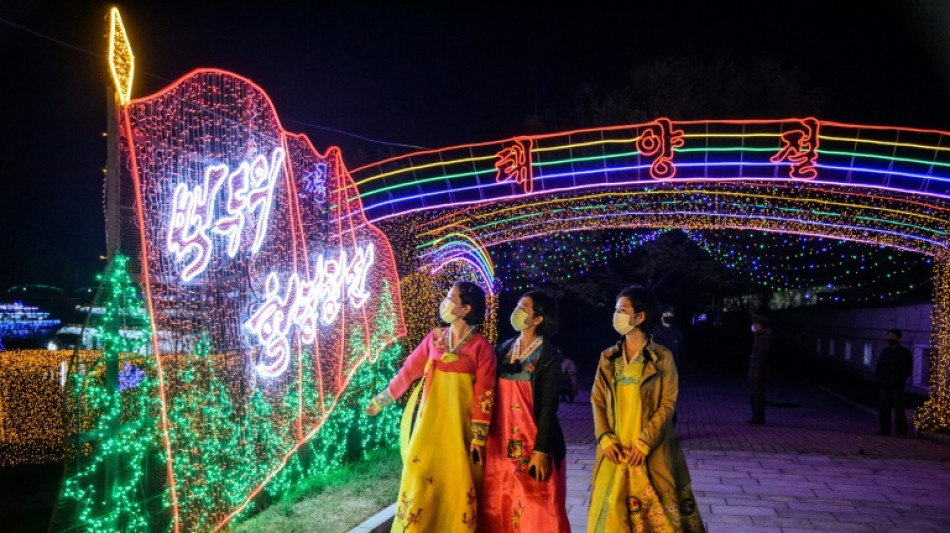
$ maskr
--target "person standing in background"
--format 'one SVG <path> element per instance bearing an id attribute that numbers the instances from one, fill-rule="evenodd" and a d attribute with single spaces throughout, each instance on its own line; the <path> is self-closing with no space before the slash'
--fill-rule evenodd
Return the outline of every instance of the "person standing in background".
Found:
<path id="1" fill-rule="evenodd" d="M 747 422 L 751 424 L 765 424 L 765 392 L 773 334 L 769 326 L 769 319 L 763 315 L 754 313 L 752 317 L 752 330 L 754 337 L 749 363 L 748 378 L 750 386 L 750 401 L 752 409 L 752 417 Z"/>
<path id="2" fill-rule="evenodd" d="M 908 427 L 905 409 L 906 401 L 905 383 L 912 373 L 913 367 L 912 357 L 910 351 L 899 343 L 903 333 L 898 329 L 889 329 L 887 338 L 888 346 L 881 352 L 875 372 L 875 379 L 878 385 L 880 394 L 879 413 L 880 426 L 879 435 L 891 435 L 891 412 L 893 412 L 896 436 L 907 436 Z"/>
<path id="3" fill-rule="evenodd" d="M 671 306 L 665 306 L 662 311 L 660 324 L 653 329 L 652 332 L 654 342 L 669 349 L 672 354 L 674 362 L 679 373 L 683 373 L 684 363 L 685 342 L 683 332 L 675 325 L 675 309 Z"/>
<path id="4" fill-rule="evenodd" d="M 654 342 L 669 349 L 672 355 L 678 374 L 682 374 L 684 361 L 685 342 L 683 332 L 674 324 L 675 316 L 675 309 L 671 306 L 665 306 L 662 310 L 660 320 L 660 324 L 653 328 L 652 335 Z M 674 410 L 672 421 L 674 427 L 677 423 L 678 419 L 678 413 Z"/>
<path id="5" fill-rule="evenodd" d="M 569 357 L 563 357 L 561 365 L 562 371 L 562 380 L 560 394 L 559 394 L 561 401 L 566 401 L 571 404 L 578 391 L 578 381 L 577 376 L 578 370 L 576 365 Z"/>

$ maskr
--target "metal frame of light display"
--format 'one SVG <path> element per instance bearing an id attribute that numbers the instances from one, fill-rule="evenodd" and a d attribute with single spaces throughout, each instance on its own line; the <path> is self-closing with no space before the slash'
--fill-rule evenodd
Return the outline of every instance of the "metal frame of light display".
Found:
<path id="1" fill-rule="evenodd" d="M 151 355 L 144 379 L 156 389 L 167 520 L 173 530 L 217 530 L 248 511 L 257 493 L 288 487 L 288 472 L 307 472 L 294 453 L 322 436 L 325 443 L 347 438 L 349 427 L 366 424 L 355 405 L 338 409 L 342 397 L 355 404 L 381 386 L 392 376 L 401 353 L 392 342 L 403 334 L 417 341 L 435 320 L 433 307 L 444 284 L 460 276 L 487 286 L 490 306 L 486 334 L 494 340 L 499 286 L 489 250 L 495 245 L 557 233 L 618 228 L 748 229 L 849 240 L 917 252 L 934 257 L 935 295 L 931 397 L 916 420 L 923 429 L 950 428 L 950 318 L 950 250 L 950 145 L 947 132 L 841 124 L 812 118 L 772 120 L 674 121 L 662 118 L 643 124 L 532 136 L 418 152 L 385 160 L 347 172 L 338 149 L 317 152 L 306 137 L 285 132 L 265 91 L 245 78 L 219 70 L 199 68 L 154 95 L 119 103 L 120 173 L 134 188 L 136 215 L 123 230 L 140 235 L 132 270 L 140 270 L 151 324 Z M 128 57 L 112 61 L 119 93 L 130 92 L 133 61 L 124 29 L 109 33 Z M 394 437 L 395 419 L 384 413 L 386 427 L 361 440 L 363 447 Z M 76 513 L 90 529 L 105 528 L 82 512 Z M 333 460 L 316 461 L 322 468 L 339 464 L 339 451 Z M 330 426 L 326 421 L 343 412 L 348 413 Z M 364 370 L 382 362 L 376 373 Z"/>

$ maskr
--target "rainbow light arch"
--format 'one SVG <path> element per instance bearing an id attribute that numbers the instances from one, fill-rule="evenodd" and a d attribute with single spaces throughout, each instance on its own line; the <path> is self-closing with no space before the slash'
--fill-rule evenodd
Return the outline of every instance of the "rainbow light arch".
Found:
<path id="1" fill-rule="evenodd" d="M 675 121 L 663 118 L 640 124 L 576 130 L 414 152 L 356 168 L 351 173 L 368 220 L 389 235 L 398 249 L 418 251 L 415 256 L 402 255 L 401 262 L 421 270 L 437 264 L 442 240 L 458 226 L 478 238 L 465 241 L 482 249 L 468 253 L 490 259 L 490 248 L 507 242 L 540 237 L 553 233 L 605 229 L 626 229 L 753 230 L 833 238 L 906 250 L 933 257 L 935 285 L 931 398 L 918 413 L 918 426 L 929 429 L 950 427 L 950 273 L 950 133 L 936 130 L 848 124 L 807 117 L 770 120 L 709 120 Z"/>
<path id="2" fill-rule="evenodd" d="M 947 210 L 950 205 L 950 149 L 946 132 L 916 129 L 853 125 L 794 118 L 781 120 L 669 122 L 672 131 L 680 132 L 682 144 L 670 149 L 668 161 L 676 173 L 671 177 L 656 179 L 652 172 L 656 157 L 647 156 L 637 145 L 665 119 L 637 125 L 581 130 L 531 137 L 532 192 L 524 192 L 511 182 L 496 179 L 498 154 L 525 137 L 413 153 L 354 169 L 352 175 L 369 221 L 380 222 L 424 212 L 438 212 L 438 223 L 485 220 L 492 208 L 499 218 L 507 213 L 527 214 L 530 205 L 546 211 L 557 206 L 557 199 L 571 198 L 571 205 L 585 204 L 589 211 L 603 210 L 619 199 L 634 200 L 656 214 L 706 217 L 703 227 L 787 230 L 890 245 L 931 255 L 948 246 Z M 813 159 L 803 166 L 791 159 L 775 160 L 789 144 L 784 139 L 811 126 L 815 128 Z M 601 218 L 577 213 L 576 222 Z M 490 246 L 495 243 L 491 235 L 478 234 Z M 485 225 L 467 223 L 472 231 L 479 232 Z M 814 177 L 792 177 L 811 169 Z M 534 218 L 545 218 L 547 213 L 534 213 Z M 451 215 L 464 209 L 465 216 Z"/>

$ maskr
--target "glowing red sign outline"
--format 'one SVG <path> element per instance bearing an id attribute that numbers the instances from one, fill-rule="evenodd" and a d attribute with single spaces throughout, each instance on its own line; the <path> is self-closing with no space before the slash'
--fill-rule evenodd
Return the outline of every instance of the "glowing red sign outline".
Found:
<path id="1" fill-rule="evenodd" d="M 673 179 L 677 171 L 673 162 L 674 149 L 684 145 L 683 130 L 675 130 L 670 119 L 662 117 L 652 122 L 647 123 L 636 142 L 636 146 L 641 155 L 647 157 L 656 156 L 651 163 L 650 172 L 652 178 L 659 180 Z"/>
<path id="2" fill-rule="evenodd" d="M 533 140 L 528 137 L 519 137 L 514 139 L 513 144 L 499 151 L 496 155 L 497 159 L 495 163 L 496 173 L 496 182 L 500 183 L 513 180 L 517 186 L 520 186 L 525 194 L 530 194 L 534 188 L 532 163 L 531 158 L 531 151 L 533 147 Z"/>
<path id="3" fill-rule="evenodd" d="M 186 233 L 169 237 L 168 215 L 186 217 L 189 202 L 197 209 L 201 200 L 211 201 L 223 186 L 222 175 L 229 175 L 220 166 L 206 166 L 202 177 L 209 180 L 189 189 L 176 184 L 168 189 L 169 193 L 182 195 L 200 193 L 195 199 L 173 196 L 166 206 L 158 207 L 154 194 L 165 187 L 156 187 L 156 180 L 168 179 L 162 174 L 152 174 L 154 165 L 160 165 L 149 145 L 152 141 L 146 129 L 167 127 L 173 123 L 164 115 L 148 123 L 142 121 L 153 101 L 166 98 L 186 84 L 220 83 L 219 75 L 259 100 L 257 113 L 263 113 L 277 131 L 272 159 L 279 149 L 287 157 L 264 175 L 287 175 L 286 190 L 281 193 L 283 216 L 291 227 L 282 229 L 289 244 L 290 271 L 303 270 L 298 278 L 313 279 L 310 262 L 297 260 L 308 256 L 307 234 L 302 221 L 304 208 L 297 194 L 296 178 L 307 174 L 299 164 L 326 162 L 333 180 L 332 205 L 343 206 L 338 218 L 331 219 L 336 226 L 329 243 L 337 250 L 354 249 L 374 243 L 374 285 L 387 284 L 395 317 L 392 336 L 373 349 L 383 349 L 406 332 L 395 262 L 388 240 L 380 230 L 369 224 L 362 212 L 362 202 L 336 147 L 320 154 L 305 136 L 286 132 L 281 125 L 270 97 L 258 86 L 246 78 L 218 69 L 197 69 L 180 78 L 158 93 L 132 101 L 121 109 L 120 118 L 123 152 L 128 158 L 128 170 L 136 197 L 136 228 L 141 240 L 142 277 L 153 332 L 160 332 L 164 318 L 156 311 L 156 288 L 166 293 L 170 282 L 182 284 L 192 281 L 209 266 L 204 260 L 187 262 L 188 278 L 153 269 L 170 253 L 176 260 L 178 253 L 200 254 L 205 248 L 187 250 Z M 332 358 L 335 370 L 319 379 L 320 418 L 304 426 L 298 415 L 295 431 L 296 438 L 268 473 L 237 507 L 221 511 L 229 513 L 218 521 L 214 530 L 219 530 L 242 511 L 284 466 L 297 450 L 318 432 L 362 363 L 376 356 L 365 345 L 363 355 L 354 359 L 345 357 L 346 325 L 362 327 L 368 334 L 372 321 L 363 299 L 359 307 L 331 329 L 333 339 L 313 345 L 315 354 L 324 353 Z M 196 231 L 209 231 L 227 238 L 243 228 L 237 215 L 248 212 L 250 187 L 245 191 L 245 184 L 254 185 L 256 163 L 263 155 L 252 155 L 251 162 L 240 163 L 229 186 L 232 191 L 225 206 L 228 215 L 218 218 L 224 225 L 215 233 L 211 225 L 214 210 L 203 211 L 193 227 Z M 173 531 L 182 530 L 182 516 L 176 486 L 173 448 L 169 430 L 167 382 L 157 333 L 153 333 L 152 347 L 157 363 L 160 406 L 160 423 L 165 452 Z M 272 238 L 265 225 L 259 226 L 248 256 L 253 255 Z M 188 96 L 198 99 L 209 93 L 202 86 Z M 376 303 L 377 293 L 373 288 L 366 297 Z M 176 197 L 182 202 L 177 213 L 172 209 Z M 213 106 L 212 98 L 195 104 Z M 179 250 L 169 250 L 169 240 L 178 245 Z M 233 240 L 228 240 L 227 252 L 234 250 Z M 304 373 L 297 371 L 295 379 L 302 382 Z M 187 218 L 175 220 L 179 230 Z M 365 294 L 356 291 L 357 301 Z M 324 402 L 324 390 L 329 389 Z"/>
<path id="4" fill-rule="evenodd" d="M 784 131 L 781 137 L 783 145 L 779 153 L 770 158 L 770 162 L 777 163 L 785 161 L 790 162 L 789 177 L 793 179 L 809 180 L 818 177 L 816 163 L 818 155 L 820 127 L 820 122 L 812 116 L 799 120 L 800 129 Z"/>

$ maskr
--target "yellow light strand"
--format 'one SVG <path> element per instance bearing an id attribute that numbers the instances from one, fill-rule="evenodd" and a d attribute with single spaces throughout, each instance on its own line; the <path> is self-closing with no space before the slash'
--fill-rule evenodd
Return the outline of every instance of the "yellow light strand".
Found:
<path id="1" fill-rule="evenodd" d="M 950 254 L 945 251 L 936 255 L 934 259 L 934 298 L 932 314 L 932 332 L 931 340 L 932 348 L 930 360 L 930 397 L 915 413 L 915 426 L 924 431 L 950 431 Z"/>
<path id="2" fill-rule="evenodd" d="M 108 58 L 111 73 L 121 105 L 127 105 L 131 99 L 131 92 L 134 73 L 134 57 L 129 40 L 120 15 L 118 9 L 113 7 L 110 11 L 110 29 Z"/>

